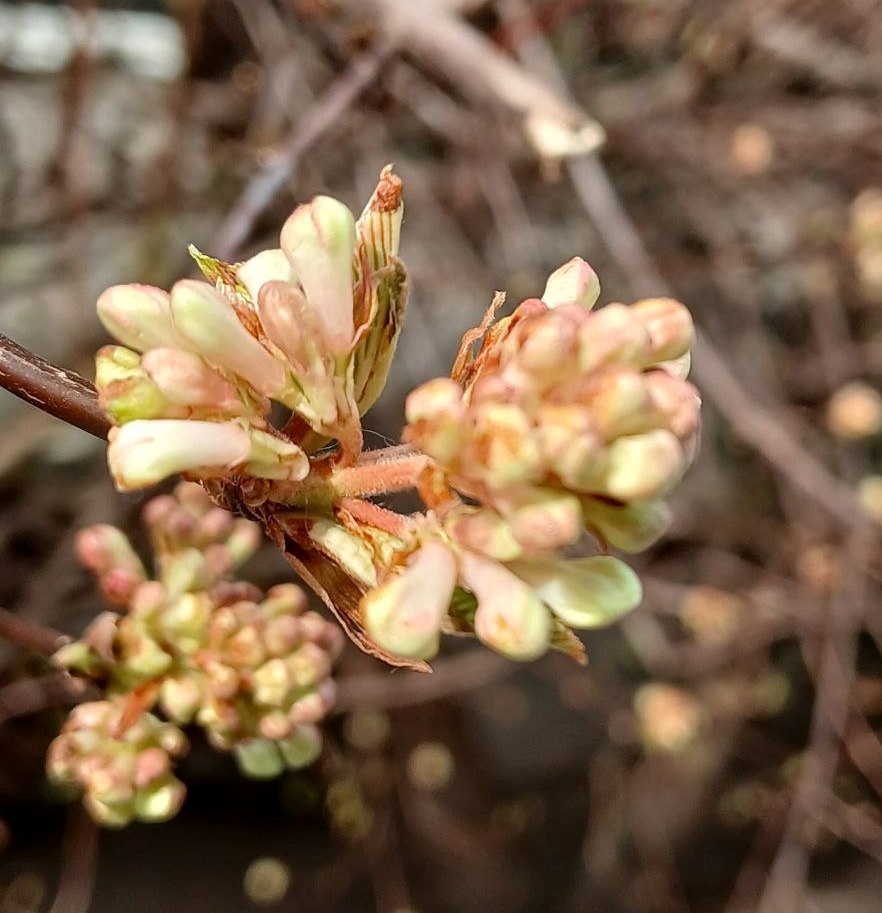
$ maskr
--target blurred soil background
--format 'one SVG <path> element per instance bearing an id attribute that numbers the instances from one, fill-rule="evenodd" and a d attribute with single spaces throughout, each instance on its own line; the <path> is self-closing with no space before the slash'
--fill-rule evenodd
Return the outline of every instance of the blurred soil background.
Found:
<path id="1" fill-rule="evenodd" d="M 675 498 L 675 522 L 663 542 L 637 561 L 647 587 L 644 605 L 616 628 L 587 635 L 588 669 L 555 655 L 522 669 L 470 644 L 448 643 L 431 677 L 392 673 L 348 647 L 339 671 L 340 700 L 319 765 L 262 785 L 240 780 L 231 761 L 196 742 L 181 771 L 190 795 L 176 821 L 100 834 L 45 784 L 43 753 L 64 719 L 66 694 L 44 661 L 0 643 L 0 913 L 296 910 L 300 913 L 582 913 L 868 913 L 882 908 L 882 602 L 877 524 L 882 518 L 882 449 L 882 2 L 863 0 L 179 0 L 122 4 L 77 0 L 57 5 L 0 2 L 0 330 L 53 361 L 91 375 L 91 353 L 105 341 L 93 312 L 98 292 L 126 280 L 166 285 L 193 271 L 186 244 L 236 260 L 269 245 L 294 203 L 325 191 L 359 210 L 383 165 L 393 161 L 406 186 L 403 256 L 414 284 L 398 359 L 384 398 L 368 417 L 368 444 L 398 437 L 405 394 L 420 381 L 447 373 L 461 334 L 478 321 L 495 288 L 514 302 L 541 293 L 547 272 L 579 253 L 600 273 L 604 302 L 672 291 L 690 307 L 703 333 L 693 376 L 706 397 L 702 453 Z M 0 605 L 38 623 L 77 634 L 103 606 L 70 549 L 76 529 L 100 521 L 134 527 L 143 496 L 115 494 L 104 470 L 103 444 L 5 395 L 0 402 Z M 536 85 L 564 97 L 568 112 L 590 112 L 608 135 L 599 157 L 552 158 L 523 127 Z M 268 544 L 249 570 L 258 585 L 291 578 Z M 492 76 L 500 57 L 513 68 Z"/>

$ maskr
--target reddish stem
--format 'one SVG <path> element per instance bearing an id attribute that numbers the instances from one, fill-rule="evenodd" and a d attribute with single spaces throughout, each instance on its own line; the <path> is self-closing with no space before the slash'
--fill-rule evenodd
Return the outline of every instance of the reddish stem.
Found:
<path id="1" fill-rule="evenodd" d="M 401 456 L 396 455 L 391 458 L 385 455 L 373 458 L 368 462 L 361 462 L 354 466 L 337 470 L 332 473 L 329 482 L 340 497 L 362 497 L 404 490 L 416 487 L 420 476 L 429 461 L 425 454 L 410 451 Z"/>
<path id="2" fill-rule="evenodd" d="M 401 537 L 407 533 L 410 527 L 410 520 L 405 516 L 381 507 L 371 502 L 355 498 L 343 497 L 337 503 L 337 507 L 346 512 L 357 521 L 385 531 L 393 535 Z"/>

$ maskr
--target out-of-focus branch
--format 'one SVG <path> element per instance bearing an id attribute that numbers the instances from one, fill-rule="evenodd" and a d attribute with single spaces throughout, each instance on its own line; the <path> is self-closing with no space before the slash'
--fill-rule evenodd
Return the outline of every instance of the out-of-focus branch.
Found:
<path id="1" fill-rule="evenodd" d="M 393 45 L 384 43 L 369 53 L 355 59 L 338 79 L 309 108 L 288 136 L 275 159 L 250 180 L 217 233 L 213 248 L 221 259 L 231 259 L 248 237 L 256 221 L 295 169 L 304 153 L 317 143 L 337 122 L 345 112 L 374 81 L 385 63 L 393 55 Z"/>
<path id="2" fill-rule="evenodd" d="M 413 54 L 456 83 L 462 94 L 484 101 L 488 100 L 521 116 L 528 139 L 541 155 L 594 151 L 602 143 L 605 135 L 602 127 L 565 94 L 559 92 L 504 53 L 486 36 L 463 21 L 455 12 L 463 3 L 410 0 L 406 4 L 394 0 L 369 0 L 368 6 L 376 15 L 386 36 L 402 51 Z"/>
<path id="3" fill-rule="evenodd" d="M 28 621 L 5 609 L 0 608 L 0 638 L 23 648 L 47 655 L 50 655 L 70 640 L 68 636 L 54 629 Z"/>
<path id="4" fill-rule="evenodd" d="M 74 372 L 57 366 L 26 349 L 0 333 L 0 385 L 18 397 L 47 413 L 98 437 L 105 438 L 110 425 L 99 405 L 96 391 L 88 381 Z"/>
<path id="5" fill-rule="evenodd" d="M 52 708 L 67 708 L 81 702 L 95 692 L 83 681 L 73 677 L 66 672 L 60 671 L 37 678 L 30 678 L 12 682 L 0 689 L 0 725 L 12 719 Z"/>
<path id="6" fill-rule="evenodd" d="M 62 862 L 57 894 L 48 913 L 86 913 L 91 906 L 97 869 L 99 842 L 99 828 L 79 802 L 70 807 L 64 839 Z"/>

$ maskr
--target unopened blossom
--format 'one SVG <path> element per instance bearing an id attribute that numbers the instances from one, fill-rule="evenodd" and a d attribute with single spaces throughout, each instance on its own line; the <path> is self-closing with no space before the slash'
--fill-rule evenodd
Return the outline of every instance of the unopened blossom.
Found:
<path id="1" fill-rule="evenodd" d="M 296 209 L 282 229 L 279 248 L 262 251 L 243 264 L 226 264 L 192 251 L 209 282 L 182 279 L 169 292 L 143 285 L 112 286 L 98 300 L 98 316 L 122 345 L 106 347 L 98 353 L 96 383 L 103 408 L 118 427 L 110 436 L 109 461 L 116 484 L 123 489 L 140 488 L 179 472 L 198 477 L 298 481 L 310 471 L 306 452 L 329 439 L 338 440 L 340 461 L 353 463 L 361 448 L 361 417 L 382 391 L 399 334 L 407 292 L 406 272 L 397 257 L 402 211 L 400 180 L 386 167 L 373 196 L 358 221 L 341 202 L 322 196 Z M 315 436 L 308 440 L 300 430 L 293 439 L 269 425 L 270 401 L 278 401 L 302 419 Z"/>
<path id="2" fill-rule="evenodd" d="M 332 537 L 325 526 L 319 534 L 323 543 L 348 556 L 347 566 L 359 569 L 367 590 L 359 607 L 366 630 L 378 645 L 394 655 L 419 660 L 429 659 L 437 653 L 442 632 L 472 631 L 486 646 L 520 662 L 535 659 L 551 647 L 556 635 L 570 628 L 590 628 L 607 624 L 636 606 L 642 597 L 640 582 L 632 570 L 613 556 L 569 559 L 557 556 L 526 557 L 501 517 L 485 523 L 479 508 L 461 507 L 443 519 L 427 515 L 416 522 L 412 536 L 390 553 L 379 550 L 364 526 L 358 531 L 339 528 Z"/>
<path id="3" fill-rule="evenodd" d="M 526 554 L 538 554 L 573 544 L 586 526 L 602 540 L 625 549 L 642 547 L 664 527 L 661 501 L 678 480 L 694 454 L 699 410 L 699 395 L 680 375 L 680 361 L 687 355 L 694 334 L 688 311 L 674 299 L 646 299 L 628 307 L 616 303 L 592 312 L 599 289 L 595 273 L 577 257 L 551 276 L 542 300 L 526 300 L 508 317 L 488 327 L 476 357 L 463 350 L 454 377 L 429 381 L 408 397 L 406 439 L 431 456 L 447 475 L 452 488 L 493 512 L 463 526 L 473 546 L 476 533 L 502 520 Z M 635 535 L 626 535 L 633 522 Z"/>
<path id="4" fill-rule="evenodd" d="M 99 352 L 97 384 L 102 405 L 115 422 L 108 459 L 119 488 L 138 488 L 177 473 L 202 480 L 219 503 L 251 510 L 360 647 L 393 664 L 425 669 L 445 633 L 469 633 L 512 659 L 531 660 L 553 647 L 581 658 L 584 650 L 572 630 L 607 623 L 637 605 L 641 588 L 633 572 L 611 555 L 563 558 L 588 532 L 603 550 L 640 551 L 660 536 L 668 522 L 667 496 L 695 455 L 700 398 L 687 380 L 693 329 L 688 311 L 675 299 L 655 298 L 593 309 L 601 291 L 597 275 L 576 256 L 550 275 L 540 298 L 527 299 L 504 319 L 493 319 L 504 297 L 498 294 L 480 326 L 465 335 L 450 376 L 423 383 L 407 397 L 405 447 L 364 454 L 361 419 L 385 384 L 407 296 L 407 276 L 397 256 L 402 214 L 400 181 L 388 168 L 358 220 L 341 202 L 322 196 L 296 209 L 282 228 L 279 244 L 240 264 L 226 264 L 191 250 L 209 283 L 181 280 L 168 293 L 139 286 L 120 286 L 102 295 L 98 313 L 122 344 Z M 121 688 L 163 681 L 160 702 L 174 719 L 197 721 L 217 746 L 235 751 L 243 770 L 268 777 L 293 761 L 295 735 L 303 755 L 311 741 L 302 729 L 325 712 L 332 693 L 327 675 L 334 650 L 314 619 L 287 608 L 277 620 L 259 593 L 220 599 L 204 580 L 225 564 L 220 553 L 197 545 L 163 560 L 160 579 L 139 581 L 133 571 L 114 577 L 114 590 L 131 611 L 126 619 L 103 623 L 91 641 L 113 648 L 110 672 L 105 651 L 71 644 L 71 657 L 92 674 L 99 667 Z M 414 487 L 428 510 L 404 517 L 369 499 Z M 268 421 L 273 400 L 292 412 L 281 431 Z"/>
<path id="5" fill-rule="evenodd" d="M 101 614 L 79 640 L 65 645 L 54 655 L 55 664 L 99 682 L 109 699 L 94 706 L 86 726 L 85 710 L 72 720 L 50 755 L 50 773 L 78 781 L 86 790 L 87 806 L 100 823 L 123 824 L 133 817 L 160 816 L 160 799 L 146 806 L 131 789 L 135 736 L 129 736 L 127 702 L 133 702 L 144 714 L 142 726 L 161 725 L 146 710 L 160 711 L 173 725 L 200 725 L 213 747 L 233 753 L 242 771 L 250 776 L 275 776 L 284 769 L 312 764 L 322 747 L 319 724 L 333 704 L 335 691 L 331 668 L 342 647 L 342 631 L 308 608 L 304 592 L 294 584 L 282 584 L 262 593 L 257 587 L 230 579 L 233 571 L 254 552 L 260 539 L 257 525 L 214 506 L 201 486 L 183 482 L 172 495 L 159 496 L 146 504 L 143 517 L 154 549 L 155 576 L 152 580 L 122 532 L 107 525 L 82 530 L 77 539 L 77 552 L 124 614 Z M 115 790 L 123 788 L 124 808 L 111 807 L 116 793 L 87 778 L 89 746 L 94 744 Z M 176 811 L 184 792 L 176 788 L 162 795 L 178 804 L 167 806 L 167 817 Z M 60 762 L 80 750 L 84 757 L 63 767 Z M 91 731 L 104 726 L 100 739 Z"/>
<path id="6" fill-rule="evenodd" d="M 174 817 L 183 802 L 186 791 L 183 783 L 172 774 L 172 761 L 188 749 L 188 741 L 179 728 L 145 712 L 132 721 L 126 721 L 125 703 L 120 700 L 104 700 L 79 705 L 71 713 L 61 733 L 51 744 L 47 759 L 47 770 L 50 778 L 61 785 L 72 786 L 82 791 L 85 807 L 97 822 L 108 827 L 122 827 L 131 821 L 160 822 Z"/>
<path id="7" fill-rule="evenodd" d="M 685 378 L 693 332 L 690 315 L 678 301 L 661 298 L 591 310 L 600 292 L 597 277 L 585 261 L 575 258 L 550 276 L 541 299 L 526 300 L 507 318 L 494 322 L 492 308 L 479 329 L 467 334 L 450 377 L 433 379 L 414 390 L 407 400 L 405 440 L 432 458 L 419 490 L 437 510 L 413 518 L 390 553 L 381 553 L 367 524 L 323 525 L 314 538 L 359 580 L 364 592 L 359 609 L 367 632 L 385 651 L 418 660 L 434 655 L 442 632 L 472 632 L 490 648 L 514 659 L 530 661 L 554 645 L 578 655 L 580 648 L 570 630 L 607 624 L 634 608 L 641 599 L 641 585 L 633 571 L 613 555 L 567 558 L 560 551 L 577 543 L 586 530 L 604 546 L 637 552 L 659 537 L 668 521 L 665 497 L 694 455 L 700 398 Z M 469 347 L 482 337 L 476 355 Z"/>

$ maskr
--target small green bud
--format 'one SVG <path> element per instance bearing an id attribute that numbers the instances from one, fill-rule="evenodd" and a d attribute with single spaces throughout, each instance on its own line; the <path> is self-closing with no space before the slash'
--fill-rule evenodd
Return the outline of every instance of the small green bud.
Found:
<path id="1" fill-rule="evenodd" d="M 315 762 L 321 754 L 322 746 L 322 737 L 320 732 L 314 725 L 301 725 L 296 727 L 292 735 L 279 743 L 279 748 L 287 766 L 292 769 L 300 769 L 308 766 Z"/>
<path id="2" fill-rule="evenodd" d="M 164 822 L 174 817 L 180 809 L 186 795 L 186 789 L 182 782 L 172 775 L 169 774 L 138 791 L 135 796 L 134 805 L 134 816 L 139 820 L 146 822 Z"/>
<path id="3" fill-rule="evenodd" d="M 614 557 L 598 556 L 577 559 L 539 558 L 513 562 L 509 566 L 516 575 L 533 587 L 538 597 L 566 624 L 578 628 L 591 628 L 609 624 L 638 605 L 642 597 L 642 588 L 638 577 L 628 566 Z"/>
<path id="4" fill-rule="evenodd" d="M 256 779 L 272 779 L 283 772 L 285 765 L 279 746 L 275 742 L 265 739 L 256 738 L 237 744 L 233 749 L 234 757 L 240 770 L 245 776 Z"/>
<path id="5" fill-rule="evenodd" d="M 586 528 L 597 536 L 607 545 L 628 553 L 636 553 L 644 550 L 657 541 L 668 527 L 670 520 L 670 508 L 662 501 L 646 501 L 627 504 L 614 504 L 606 500 L 583 496 L 582 503 Z"/>

